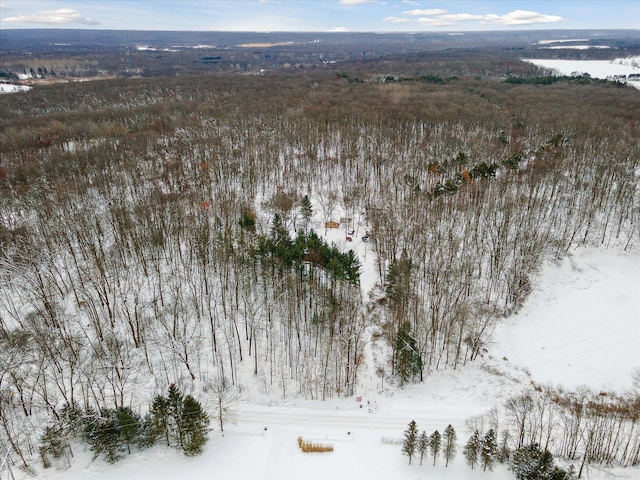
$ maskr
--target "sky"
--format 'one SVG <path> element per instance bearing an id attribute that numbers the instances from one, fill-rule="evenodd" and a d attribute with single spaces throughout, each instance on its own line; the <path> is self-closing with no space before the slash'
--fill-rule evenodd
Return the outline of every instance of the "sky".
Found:
<path id="1" fill-rule="evenodd" d="M 540 29 L 640 29 L 640 0 L 452 0 L 444 1 L 422 0 L 0 0 L 0 29 L 29 28 L 70 28 L 93 29 L 208 31 L 232 31 L 395 32 L 509 30 Z"/>

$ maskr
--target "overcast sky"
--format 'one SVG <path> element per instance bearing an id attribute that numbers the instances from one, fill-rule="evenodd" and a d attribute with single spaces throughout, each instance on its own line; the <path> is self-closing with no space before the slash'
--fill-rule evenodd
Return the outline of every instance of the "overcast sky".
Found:
<path id="1" fill-rule="evenodd" d="M 532 29 L 605 29 L 640 28 L 640 0 L 495 0 L 491 1 L 471 0 L 442 1 L 420 0 L 0 0 L 0 28 L 74 28 L 97 29 L 165 30 L 228 31 L 362 31 L 377 32 L 400 31 L 454 31 Z"/>

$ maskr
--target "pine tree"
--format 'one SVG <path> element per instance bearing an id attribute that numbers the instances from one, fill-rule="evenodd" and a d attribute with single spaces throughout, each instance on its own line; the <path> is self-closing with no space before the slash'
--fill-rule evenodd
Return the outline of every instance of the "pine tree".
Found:
<path id="1" fill-rule="evenodd" d="M 433 457 L 433 465 L 435 466 L 437 458 L 439 454 L 441 446 L 441 436 L 437 429 L 430 437 L 429 443 L 432 457 Z"/>
<path id="2" fill-rule="evenodd" d="M 159 437 L 165 434 L 164 430 L 159 429 L 156 423 L 154 416 L 150 413 L 148 413 L 141 419 L 140 423 L 138 439 L 138 446 L 141 448 L 149 448 L 153 446 Z"/>
<path id="3" fill-rule="evenodd" d="M 169 386 L 167 397 L 156 396 L 151 406 L 149 414 L 141 423 L 138 417 L 140 446 L 145 447 L 153 445 L 159 436 L 164 436 L 169 447 L 172 439 L 175 446 L 181 448 L 186 455 L 196 455 L 201 453 L 204 445 L 208 439 L 208 429 L 210 421 L 208 416 L 198 401 L 190 395 L 184 396 L 175 384 Z"/>
<path id="4" fill-rule="evenodd" d="M 482 440 L 480 452 L 480 462 L 483 468 L 483 471 L 487 471 L 487 467 L 491 472 L 494 466 L 497 455 L 497 451 L 498 449 L 497 444 L 496 435 L 493 429 L 490 429 L 487 433 Z"/>
<path id="5" fill-rule="evenodd" d="M 463 454 L 465 457 L 467 463 L 472 470 L 478 462 L 479 454 L 480 454 L 481 442 L 479 433 L 477 429 L 469 439 L 463 450 Z"/>
<path id="6" fill-rule="evenodd" d="M 554 465 L 553 457 L 551 453 L 546 450 L 540 450 L 539 445 L 534 443 L 530 445 L 519 448 L 514 453 L 510 465 L 510 469 L 515 473 L 517 480 L 570 480 L 574 478 L 572 470 L 566 471 Z"/>
<path id="7" fill-rule="evenodd" d="M 121 438 L 121 434 L 115 410 L 109 409 L 100 413 L 103 417 L 103 421 L 100 426 L 99 436 L 101 440 L 102 451 L 108 463 L 115 463 L 122 457 L 123 449 L 123 443 Z"/>
<path id="8" fill-rule="evenodd" d="M 145 427 L 146 433 L 144 443 L 149 446 L 154 444 L 156 439 L 161 436 L 165 437 L 167 446 L 170 446 L 169 415 L 169 408 L 168 399 L 161 395 L 159 395 L 154 398 L 150 411 L 150 423 Z"/>
<path id="9" fill-rule="evenodd" d="M 84 413 L 81 407 L 74 400 L 73 402 L 65 404 L 60 413 L 60 417 L 63 423 L 64 429 L 72 435 L 79 435 L 82 433 L 83 425 L 83 417 Z"/>
<path id="10" fill-rule="evenodd" d="M 510 457 L 511 453 L 508 443 L 510 439 L 510 435 L 508 431 L 504 430 L 501 435 L 501 440 L 500 445 L 498 449 L 498 454 L 497 458 L 500 463 L 504 463 L 508 461 Z"/>
<path id="11" fill-rule="evenodd" d="M 542 456 L 543 452 L 539 448 L 538 444 L 533 444 L 516 449 L 511 460 L 510 467 L 518 480 L 533 480 L 539 478 L 539 476 L 545 468 L 541 464 Z"/>
<path id="12" fill-rule="evenodd" d="M 400 320 L 404 318 L 408 307 L 409 299 L 412 293 L 412 262 L 408 257 L 406 251 L 403 251 L 400 258 L 392 260 L 389 265 L 386 276 L 385 285 L 385 291 L 388 298 L 395 317 Z"/>
<path id="13" fill-rule="evenodd" d="M 169 386 L 167 397 L 167 411 L 168 429 L 170 433 L 176 441 L 179 447 L 183 446 L 182 430 L 180 427 L 180 422 L 182 415 L 183 403 L 184 397 L 182 393 L 174 383 Z"/>
<path id="14" fill-rule="evenodd" d="M 444 447 L 443 448 L 444 452 L 444 456 L 446 460 L 446 467 L 448 467 L 448 463 L 454 460 L 456 453 L 457 447 L 456 442 L 457 438 L 456 433 L 454 429 L 451 425 L 448 425 L 443 434 Z"/>
<path id="15" fill-rule="evenodd" d="M 404 435 L 405 437 L 402 448 L 403 453 L 409 457 L 409 464 L 411 464 L 412 458 L 416 451 L 417 445 L 417 427 L 416 423 L 413 419 L 408 425 L 407 431 L 405 429 Z"/>
<path id="16" fill-rule="evenodd" d="M 275 213 L 272 220 L 271 231 L 270 230 L 271 239 L 275 245 L 281 244 L 282 247 L 289 247 L 291 243 L 289 233 L 285 227 L 281 216 L 277 213 Z"/>
<path id="17" fill-rule="evenodd" d="M 422 362 L 420 354 L 418 350 L 417 343 L 412 333 L 409 322 L 404 322 L 400 324 L 396 337 L 395 360 L 395 365 L 396 373 L 399 377 L 402 384 L 409 382 L 421 374 L 422 368 Z"/>
<path id="18" fill-rule="evenodd" d="M 422 465 L 423 459 L 429 447 L 429 438 L 424 430 L 419 437 L 418 442 L 418 451 L 420 455 L 420 465 Z"/>
<path id="19" fill-rule="evenodd" d="M 301 205 L 301 214 L 304 220 L 304 228 L 305 234 L 308 230 L 308 226 L 313 216 L 313 210 L 311 202 L 308 196 L 309 195 L 305 195 L 302 200 Z"/>
<path id="20" fill-rule="evenodd" d="M 128 454 L 131 454 L 131 443 L 138 443 L 138 438 L 140 431 L 140 417 L 136 414 L 128 407 L 127 407 L 117 409 L 117 418 L 121 437 L 127 448 Z"/>
<path id="21" fill-rule="evenodd" d="M 65 432 L 63 427 L 59 425 L 53 425 L 46 427 L 40 439 L 40 452 L 44 468 L 48 468 L 51 464 L 50 457 L 57 460 L 63 457 L 70 449 Z"/>
<path id="22" fill-rule="evenodd" d="M 123 444 L 116 411 L 109 409 L 105 409 L 97 413 L 89 409 L 84 419 L 85 437 L 96 457 L 103 453 L 108 463 L 115 463 L 122 457 L 123 449 Z"/>
<path id="23" fill-rule="evenodd" d="M 204 445 L 208 439 L 208 434 L 209 418 L 202 408 L 199 402 L 189 395 L 184 398 L 181 420 L 180 421 L 181 437 L 183 441 L 182 447 L 183 451 L 186 455 L 193 456 L 202 453 Z"/>

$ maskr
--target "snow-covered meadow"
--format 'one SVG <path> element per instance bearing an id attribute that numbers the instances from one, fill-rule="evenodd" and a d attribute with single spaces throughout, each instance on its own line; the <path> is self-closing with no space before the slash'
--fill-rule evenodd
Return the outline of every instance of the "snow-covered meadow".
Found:
<path id="1" fill-rule="evenodd" d="M 0 83 L 0 94 L 14 93 L 26 91 L 30 90 L 33 87 L 29 86 L 21 85 L 5 83 Z"/>
<path id="2" fill-rule="evenodd" d="M 544 266 L 540 281 L 520 313 L 506 320 L 496 331 L 492 353 L 506 356 L 511 362 L 528 369 L 536 382 L 558 384 L 571 389 L 584 385 L 597 389 L 622 391 L 631 388 L 633 369 L 640 367 L 640 258 L 635 254 L 593 249 L 578 249 L 568 258 L 557 263 L 548 263 Z"/>
<path id="3" fill-rule="evenodd" d="M 631 57 L 629 58 L 620 58 L 612 60 L 576 60 L 554 59 L 523 59 L 526 61 L 542 67 L 554 70 L 560 75 L 587 74 L 594 78 L 603 79 L 612 78 L 618 76 L 628 76 L 634 74 L 640 74 L 640 57 Z M 636 80 L 632 80 L 627 82 L 636 88 L 640 88 L 640 81 Z"/>

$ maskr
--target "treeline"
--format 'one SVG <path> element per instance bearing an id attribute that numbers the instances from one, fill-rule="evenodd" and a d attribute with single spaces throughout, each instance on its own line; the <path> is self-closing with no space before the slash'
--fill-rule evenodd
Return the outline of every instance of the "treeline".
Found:
<path id="1" fill-rule="evenodd" d="M 166 442 L 166 446 L 172 446 L 181 450 L 187 455 L 191 456 L 201 454 L 208 437 L 209 418 L 198 401 L 189 395 L 185 395 L 173 384 L 168 387 L 167 396 L 157 395 L 149 407 L 149 412 L 143 417 L 128 407 L 93 409 L 84 410 L 77 404 L 66 405 L 57 412 L 53 423 L 45 427 L 40 439 L 39 453 L 44 468 L 48 468 L 55 464 L 62 468 L 67 467 L 73 454 L 72 443 L 78 440 L 87 444 L 96 457 L 102 455 L 107 462 L 114 463 L 121 459 L 124 454 L 130 455 L 133 448 L 143 449 L 148 448 L 159 442 Z"/>
<path id="2" fill-rule="evenodd" d="M 498 318 L 517 309 L 529 291 L 539 261 L 547 255 L 561 256 L 580 243 L 629 247 L 638 241 L 635 173 L 639 157 L 637 95 L 605 85 L 551 85 L 543 90 L 476 77 L 479 65 L 456 59 L 458 81 L 443 84 L 366 82 L 358 85 L 321 72 L 264 78 L 224 76 L 98 82 L 38 88 L 26 95 L 0 96 L 0 290 L 0 436 L 28 463 L 36 454 L 44 419 L 55 417 L 57 405 L 77 403 L 82 408 L 141 411 L 172 383 L 195 395 L 216 379 L 224 379 L 219 399 L 251 380 L 265 392 L 319 399 L 354 393 L 365 344 L 373 333 L 390 344 L 393 353 L 384 366 L 403 381 L 412 382 L 438 368 L 457 367 L 480 356 Z M 321 226 L 339 215 L 360 220 L 369 229 L 379 287 L 370 303 L 359 287 L 359 259 L 320 240 Z M 512 61 L 497 60 L 486 67 L 493 72 L 514 66 Z M 215 410 L 216 401 L 205 396 L 204 411 Z M 389 71 L 368 71 L 372 80 Z M 475 67 L 472 77 L 459 69 Z"/>
<path id="3" fill-rule="evenodd" d="M 470 422 L 482 430 L 484 425 L 488 425 L 501 435 L 512 448 L 516 449 L 535 444 L 559 457 L 579 462 L 579 476 L 584 465 L 592 463 L 608 465 L 637 466 L 640 462 L 640 430 L 637 423 L 640 413 L 640 399 L 636 393 L 619 394 L 603 392 L 594 392 L 584 388 L 572 392 L 540 387 L 533 391 L 508 399 L 498 408 L 494 409 L 481 419 L 474 419 Z"/>
<path id="4" fill-rule="evenodd" d="M 513 471 L 518 480 L 571 480 L 576 478 L 574 469 L 571 465 L 568 470 L 563 469 L 554 464 L 553 455 L 547 450 L 534 443 L 519 447 L 512 452 L 508 445 L 509 435 L 502 435 L 502 439 L 498 439 L 496 431 L 492 427 L 483 435 L 476 429 L 466 442 L 462 451 L 467 466 L 472 470 L 476 467 L 491 471 L 495 468 L 496 463 L 508 464 L 508 468 Z M 444 456 L 446 468 L 456 457 L 458 448 L 456 430 L 449 424 L 441 436 L 437 429 L 429 436 L 425 431 L 419 432 L 416 422 L 412 420 L 405 431 L 402 446 L 402 453 L 409 457 L 409 465 L 414 457 L 418 457 L 421 465 L 425 456 L 431 456 L 435 467 L 439 455 Z"/>
<path id="5" fill-rule="evenodd" d="M 570 75 L 572 76 L 560 75 L 532 76 L 526 77 L 509 76 L 504 81 L 511 84 L 542 85 L 549 85 L 560 82 L 583 85 L 588 84 L 606 83 L 608 81 L 594 78 L 587 74 L 582 74 L 580 75 Z"/>

